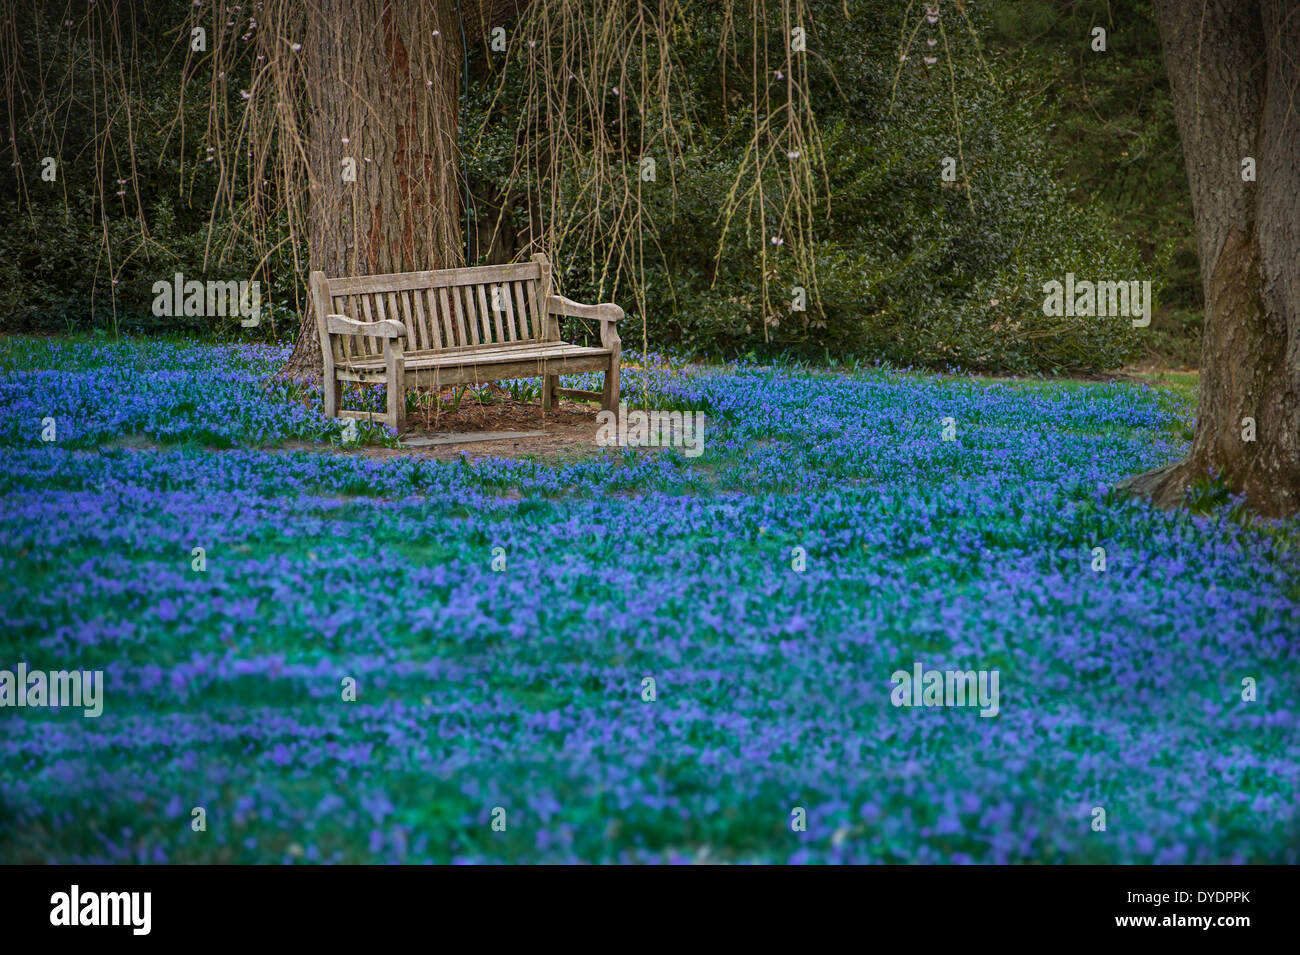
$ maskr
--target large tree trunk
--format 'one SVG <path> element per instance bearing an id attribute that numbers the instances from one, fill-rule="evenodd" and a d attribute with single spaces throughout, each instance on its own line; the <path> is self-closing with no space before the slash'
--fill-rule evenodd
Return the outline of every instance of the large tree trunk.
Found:
<path id="1" fill-rule="evenodd" d="M 1188 485 L 1213 471 L 1265 516 L 1291 514 L 1300 506 L 1300 10 L 1292 0 L 1157 0 L 1155 5 L 1192 196 L 1206 306 L 1200 372 L 1197 426 L 1187 459 L 1129 480 L 1124 484 L 1166 507 L 1179 504 Z M 1244 181 L 1242 162 L 1254 158 L 1257 182 Z M 1255 419 L 1255 441 L 1244 440 L 1246 417 Z"/>
<path id="2" fill-rule="evenodd" d="M 463 263 L 463 238 L 460 225 L 457 138 L 462 39 L 455 0 L 315 0 L 305 49 L 308 93 L 309 266 L 331 277 L 455 267 Z M 284 373 L 295 377 L 321 374 L 322 360 L 314 313 L 309 307 L 303 314 L 294 350 Z M 345 181 L 345 163 L 354 166 L 355 181 Z"/>

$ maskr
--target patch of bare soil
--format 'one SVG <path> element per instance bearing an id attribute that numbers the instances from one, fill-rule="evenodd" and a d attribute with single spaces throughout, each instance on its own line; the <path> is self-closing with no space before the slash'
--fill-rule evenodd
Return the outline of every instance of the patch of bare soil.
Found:
<path id="1" fill-rule="evenodd" d="M 533 456 L 561 463 L 604 454 L 605 450 L 596 444 L 598 404 L 561 399 L 545 416 L 539 402 L 518 402 L 507 394 L 494 394 L 491 403 L 480 403 L 467 396 L 455 412 L 444 411 L 436 416 L 413 415 L 408 418 L 408 429 L 398 437 L 403 444 L 421 439 L 450 436 L 459 438 L 481 433 L 508 432 L 544 432 L 540 435 L 393 448 L 367 446 L 346 449 L 351 453 L 382 459 L 409 456 L 419 456 L 441 460 L 456 460 L 464 456 L 473 461 L 486 457 L 515 458 Z M 285 446 L 307 450 L 321 450 L 320 446 L 294 442 Z"/>
<path id="2" fill-rule="evenodd" d="M 530 455 L 562 460 L 573 460 L 596 455 L 604 451 L 596 445 L 598 404 L 561 399 L 544 415 L 539 402 L 519 402 L 493 387 L 494 399 L 491 404 L 483 404 L 466 398 L 455 412 L 444 412 L 433 418 L 414 416 L 408 420 L 408 431 L 399 437 L 403 443 L 416 438 L 444 435 L 464 436 L 476 432 L 545 432 L 541 435 L 397 449 L 374 449 L 391 454 L 418 452 L 437 459 L 456 459 L 464 455 L 476 460 L 481 457 L 521 457 Z"/>

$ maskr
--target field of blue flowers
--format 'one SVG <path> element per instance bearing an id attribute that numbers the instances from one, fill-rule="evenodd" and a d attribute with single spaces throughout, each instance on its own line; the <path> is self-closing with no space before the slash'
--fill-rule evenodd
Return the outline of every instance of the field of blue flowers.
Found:
<path id="1" fill-rule="evenodd" d="M 1165 513 L 1111 491 L 1115 480 L 1180 455 L 1192 410 L 1178 395 L 1140 385 L 989 381 L 871 369 L 838 372 L 748 367 L 627 370 L 631 401 L 705 411 L 705 454 L 606 449 L 580 461 L 377 459 L 345 446 L 302 389 L 269 381 L 286 354 L 270 347 L 0 339 L 0 668 L 103 670 L 103 715 L 68 709 L 0 709 L 0 862 L 1300 862 L 1300 522 L 1257 524 L 1209 484 L 1191 511 Z M 996 718 L 969 707 L 894 707 L 890 674 L 913 667 L 999 670 L 1001 701 Z M 392 442 L 367 426 L 364 440 Z"/>

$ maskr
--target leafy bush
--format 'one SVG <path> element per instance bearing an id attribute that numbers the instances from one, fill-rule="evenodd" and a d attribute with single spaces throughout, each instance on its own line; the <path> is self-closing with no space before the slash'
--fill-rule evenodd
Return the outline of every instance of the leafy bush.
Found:
<path id="1" fill-rule="evenodd" d="M 216 177 L 203 136 L 209 103 L 205 89 L 190 89 L 183 111 L 180 71 L 175 61 L 166 61 L 185 8 L 162 0 L 142 0 L 138 15 L 152 25 L 135 36 L 140 88 L 107 89 L 99 94 L 113 109 L 117 150 L 97 158 L 90 96 L 75 96 L 57 110 L 10 117 L 0 99 L 0 123 L 14 129 L 20 169 L 0 181 L 0 305 L 0 331 L 67 330 L 92 326 L 120 332 L 174 332 L 226 337 L 241 333 L 238 317 L 158 316 L 153 313 L 154 284 L 181 272 L 187 280 L 258 280 L 261 284 L 261 323 L 252 335 L 264 339 L 296 328 L 296 303 L 305 280 L 293 266 L 293 248 L 286 243 L 264 264 L 248 245 L 233 240 L 239 214 L 211 217 Z M 82 92 L 91 86 L 90 64 L 99 54 L 78 31 L 62 29 L 63 19 L 40 6 L 21 15 L 16 26 L 29 49 L 41 43 L 51 58 L 69 69 L 65 78 L 44 78 Z M 48 155 L 57 160 L 57 177 L 53 183 L 41 180 L 41 160 Z M 23 84 L 38 89 L 35 57 L 27 58 Z M 130 116 L 129 153 L 121 118 Z M 238 101 L 239 82 L 230 82 L 231 103 Z"/>
<path id="2" fill-rule="evenodd" d="M 922 59 L 931 49 L 915 45 L 900 64 L 898 14 L 860 0 L 810 0 L 808 88 L 823 133 L 829 206 L 817 214 L 812 276 L 798 269 L 788 247 L 772 249 L 753 223 L 735 222 L 724 243 L 718 208 L 741 168 L 754 119 L 741 100 L 722 98 L 720 73 L 732 89 L 748 89 L 748 55 L 718 63 L 720 20 L 715 9 L 693 8 L 673 44 L 689 78 L 686 149 L 660 162 L 660 185 L 642 193 L 654 233 L 646 235 L 640 298 L 619 291 L 630 316 L 622 331 L 629 344 L 720 356 L 786 354 L 805 359 L 881 358 L 897 364 L 1022 371 L 1114 367 L 1133 357 L 1138 338 L 1122 318 L 1067 322 L 1043 317 L 1041 284 L 1071 271 L 1083 277 L 1156 280 L 1173 247 L 1154 258 L 1120 235 L 1109 204 L 1071 193 L 1061 169 L 1071 161 L 1050 121 L 1060 110 L 1056 99 L 1026 96 L 1022 57 L 980 54 L 956 10 L 945 6 L 946 38 L 932 65 Z M 0 176 L 0 213 L 11 226 L 0 233 L 0 328 L 4 330 L 65 329 L 91 324 L 120 331 L 249 335 L 236 320 L 153 316 L 153 284 L 178 272 L 195 279 L 261 278 L 264 318 L 254 337 L 281 336 L 295 328 L 306 252 L 285 240 L 267 263 L 233 238 L 238 215 L 208 217 L 216 180 L 201 136 L 176 136 L 179 71 L 163 65 L 170 40 L 164 27 L 140 39 L 142 90 L 130 95 L 134 150 L 106 180 L 122 177 L 121 194 L 98 195 L 89 116 L 79 104 L 60 114 L 60 180 L 50 185 L 31 175 L 37 159 L 55 147 L 55 116 L 32 117 L 18 130 L 27 183 Z M 476 206 L 510 208 L 513 228 L 523 235 L 534 220 L 512 174 L 520 84 L 495 99 L 499 69 L 518 68 L 471 45 L 472 80 L 463 115 L 461 143 Z M 602 248 L 562 256 L 559 279 L 574 298 L 598 298 L 601 278 L 586 263 L 602 261 Z M 82 49 L 37 14 L 19 24 L 26 41 L 66 45 L 73 63 Z M 189 130 L 205 128 L 206 97 L 190 95 L 184 117 Z M 975 35 L 1006 37 L 1010 28 L 970 9 Z M 587 202 L 577 172 L 561 186 L 567 204 Z M 784 202 L 782 183 L 774 176 L 763 185 L 771 213 Z M 605 192 L 593 214 L 616 223 L 615 196 Z M 155 0 L 159 25 L 178 22 L 178 7 Z M 763 249 L 768 250 L 766 281 L 777 313 L 763 314 Z M 955 183 L 940 178 L 944 157 L 962 158 Z M 807 312 L 785 308 L 797 286 L 808 290 Z M 513 235 L 493 252 L 509 256 L 523 244 Z M 566 333 L 589 339 L 591 331 L 576 323 Z"/>
<path id="3" fill-rule="evenodd" d="M 633 325 L 643 321 L 646 343 L 724 356 L 784 353 L 817 359 L 858 356 L 911 365 L 1021 371 L 1112 368 L 1133 357 L 1138 339 L 1125 318 L 1051 319 L 1044 317 L 1042 283 L 1074 271 L 1080 278 L 1159 281 L 1101 204 L 1073 197 L 1059 175 L 1066 158 L 1052 151 L 1049 104 L 1016 95 L 1000 61 L 985 62 L 955 22 L 947 27 L 952 60 L 921 61 L 928 48 L 914 48 L 900 65 L 897 26 L 862 2 L 849 4 L 851 30 L 842 29 L 841 3 L 814 3 L 816 58 L 810 81 L 821 122 L 831 205 L 816 227 L 815 276 L 800 273 L 791 256 L 769 250 L 769 281 L 779 301 L 793 301 L 795 287 L 806 288 L 809 307 L 763 318 L 759 245 L 768 240 L 751 229 L 730 233 L 716 262 L 721 236 L 717 205 L 736 177 L 750 131 L 748 113 L 729 113 L 709 78 L 717 39 L 703 14 L 692 46 L 682 54 L 692 75 L 701 77 L 697 109 L 711 120 L 673 161 L 676 188 L 644 189 L 642 199 L 657 228 L 656 242 L 646 244 L 645 308 L 623 302 L 633 316 L 623 336 L 641 338 Z M 577 297 L 597 296 L 597 276 L 570 261 L 560 278 Z M 944 157 L 963 158 L 954 183 L 941 179 Z M 773 214 L 784 198 L 776 177 L 764 185 Z M 583 182 L 566 181 L 566 203 L 581 203 Z M 610 195 L 600 215 L 613 222 L 618 198 Z"/>

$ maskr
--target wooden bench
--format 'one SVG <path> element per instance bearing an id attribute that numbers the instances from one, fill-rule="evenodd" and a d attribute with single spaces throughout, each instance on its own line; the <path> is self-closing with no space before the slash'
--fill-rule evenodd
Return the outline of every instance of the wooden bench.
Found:
<path id="1" fill-rule="evenodd" d="M 583 305 L 552 293 L 551 266 L 540 252 L 527 263 L 329 279 L 320 271 L 311 272 L 310 286 L 324 363 L 324 409 L 327 417 L 377 418 L 400 432 L 405 428 L 405 392 L 408 387 L 442 387 L 521 377 L 542 377 L 542 407 L 547 411 L 560 396 L 600 401 L 603 409 L 618 411 L 621 342 L 615 325 L 625 314 L 617 304 Z M 338 409 L 340 381 L 383 382 L 387 387 L 387 413 L 382 415 Z M 578 346 L 561 341 L 558 316 L 572 316 L 600 321 L 601 347 Z M 558 389 L 558 375 L 603 370 L 603 392 Z"/>

